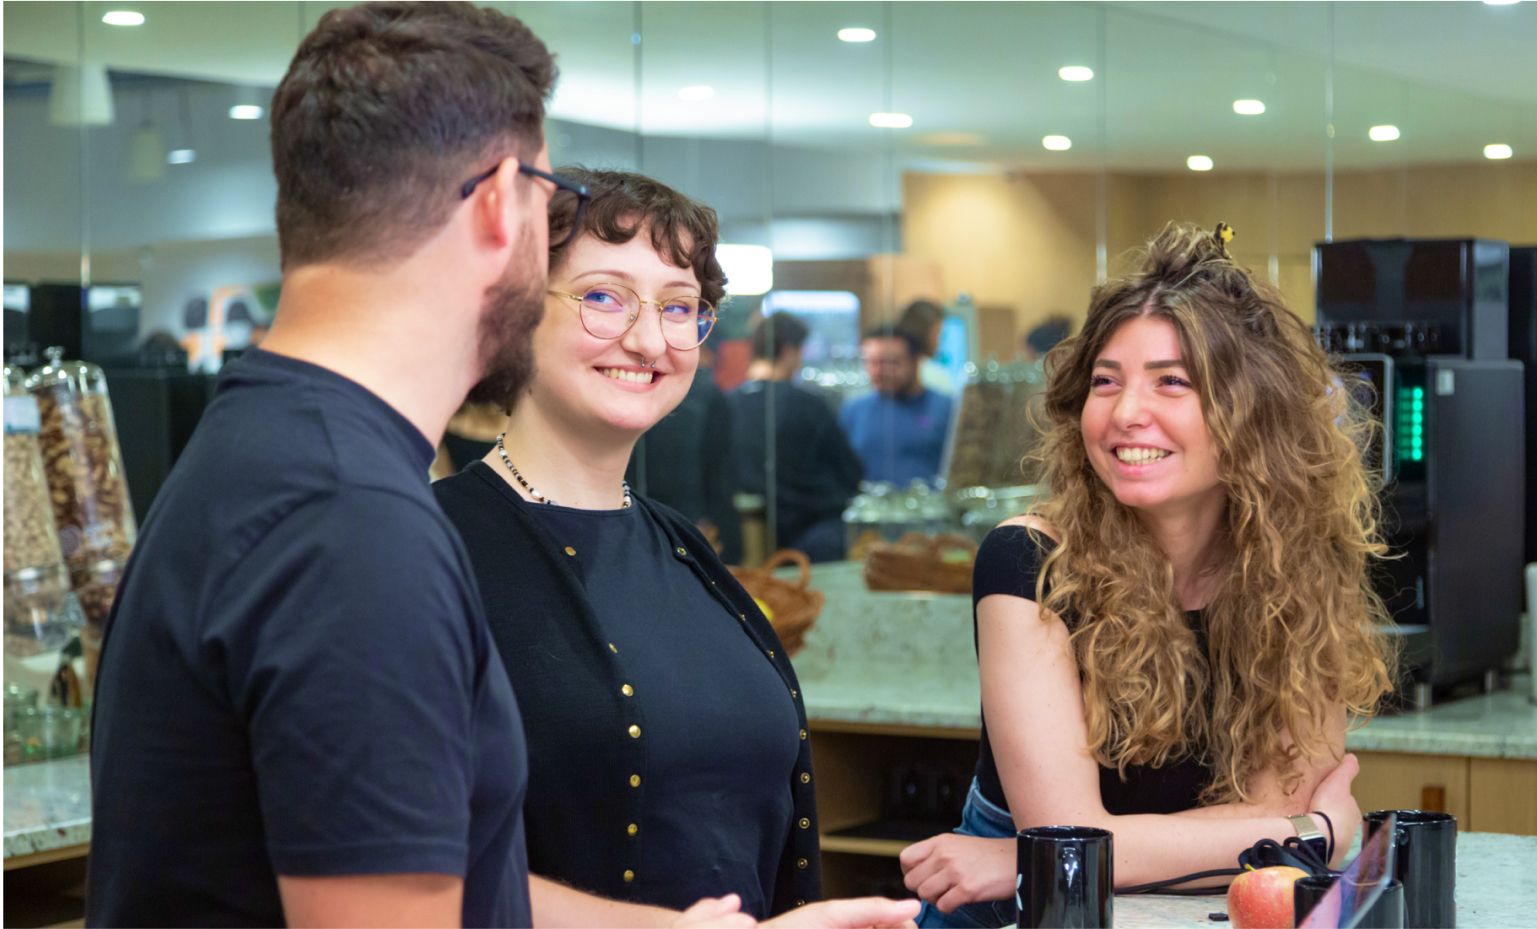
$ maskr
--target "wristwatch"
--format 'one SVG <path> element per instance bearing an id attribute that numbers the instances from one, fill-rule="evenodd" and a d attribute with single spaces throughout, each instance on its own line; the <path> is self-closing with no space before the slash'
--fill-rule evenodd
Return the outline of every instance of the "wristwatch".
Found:
<path id="1" fill-rule="evenodd" d="M 1298 837 L 1322 859 L 1327 861 L 1328 853 L 1328 838 L 1319 828 L 1313 817 L 1307 814 L 1298 814 L 1287 817 L 1295 829 Z"/>

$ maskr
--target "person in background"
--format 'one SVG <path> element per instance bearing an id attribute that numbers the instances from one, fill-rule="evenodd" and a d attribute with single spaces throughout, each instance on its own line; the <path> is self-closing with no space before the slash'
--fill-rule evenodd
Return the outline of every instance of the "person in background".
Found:
<path id="1" fill-rule="evenodd" d="M 733 415 L 729 402 L 715 382 L 707 345 L 699 346 L 700 363 L 682 403 L 641 437 L 625 478 L 653 500 L 676 509 L 696 525 L 727 564 L 739 564 L 743 555 L 740 518 L 733 501 L 735 482 L 733 446 Z"/>
<path id="2" fill-rule="evenodd" d="M 933 485 L 939 474 L 953 406 L 951 398 L 923 386 L 918 377 L 918 362 L 923 348 L 915 335 L 888 323 L 868 330 L 862 344 L 865 365 L 874 392 L 846 403 L 838 416 L 841 425 L 864 467 L 865 479 L 905 486 L 916 480 Z"/>
<path id="3" fill-rule="evenodd" d="M 545 314 L 533 340 L 537 374 L 501 398 L 511 412 L 494 452 L 432 488 L 467 548 L 493 637 L 515 684 L 529 751 L 529 787 L 524 801 L 533 913 L 537 926 L 668 926 L 700 895 L 727 894 L 740 899 L 743 914 L 799 926 L 894 925 L 916 915 L 916 901 L 850 900 L 820 903 L 821 871 L 807 722 L 799 681 L 769 622 L 688 518 L 631 490 L 623 476 L 637 440 L 682 402 L 696 373 L 699 347 L 711 331 L 726 279 L 715 256 L 717 222 L 714 211 L 641 174 L 574 168 L 561 171 L 592 195 L 584 220 L 576 194 L 558 194 L 549 207 L 550 281 L 544 291 Z"/>
<path id="4" fill-rule="evenodd" d="M 1043 360 L 1048 352 L 1059 343 L 1071 335 L 1072 320 L 1064 315 L 1054 314 L 1030 330 L 1022 341 L 1022 351 L 1026 361 L 1031 364 L 1037 364 Z"/>
<path id="5" fill-rule="evenodd" d="M 964 385 L 956 383 L 954 375 L 936 360 L 940 347 L 940 342 L 946 314 L 940 306 L 928 300 L 917 300 L 907 306 L 896 324 L 898 329 L 911 334 L 916 338 L 920 347 L 920 359 L 918 367 L 918 379 L 925 387 L 949 397 L 958 397 Z"/>
<path id="6" fill-rule="evenodd" d="M 729 395 L 735 426 L 735 475 L 740 491 L 764 495 L 766 487 L 768 397 L 772 394 L 775 429 L 775 546 L 803 551 L 813 562 L 837 561 L 845 558 L 846 537 L 841 515 L 857 492 L 864 469 L 825 400 L 794 385 L 802 364 L 802 350 L 809 333 L 807 326 L 790 313 L 778 312 L 761 322 L 753 335 L 753 359 L 748 370 L 749 380 Z"/>
<path id="7" fill-rule="evenodd" d="M 1114 833 L 1114 877 L 1121 888 L 1233 867 L 1239 853 L 1260 841 L 1302 837 L 1337 869 L 1346 856 L 1362 814 L 1350 790 L 1359 763 L 1344 750 L 1347 727 L 1370 716 L 1396 676 L 1391 621 L 1370 576 L 1384 556 L 1375 479 L 1364 470 L 1357 442 L 1371 426 L 1302 321 L 1226 253 L 1224 234 L 1171 224 L 1151 244 L 1139 271 L 1095 288 L 1082 335 L 1059 344 L 1048 357 L 1047 432 L 1041 454 L 1052 496 L 1026 516 L 1009 520 L 986 536 L 975 561 L 973 595 L 983 717 L 979 759 L 959 830 L 911 845 L 900 856 L 906 884 L 926 901 L 921 926 L 996 927 L 1015 924 L 1016 830 L 1061 823 L 1102 828 Z"/>

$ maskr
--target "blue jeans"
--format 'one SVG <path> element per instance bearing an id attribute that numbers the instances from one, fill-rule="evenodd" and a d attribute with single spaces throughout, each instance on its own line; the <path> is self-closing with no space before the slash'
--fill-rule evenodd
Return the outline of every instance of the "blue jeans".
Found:
<path id="1" fill-rule="evenodd" d="M 1014 899 L 1010 897 L 1004 900 L 975 902 L 961 905 L 949 914 L 942 913 L 929 902 L 924 902 L 916 923 L 922 929 L 996 929 L 1017 924 L 1017 912 Z M 984 798 L 981 794 L 977 783 L 974 778 L 963 811 L 962 825 L 953 832 L 962 835 L 985 838 L 1015 838 L 1017 830 L 1010 814 Z"/>

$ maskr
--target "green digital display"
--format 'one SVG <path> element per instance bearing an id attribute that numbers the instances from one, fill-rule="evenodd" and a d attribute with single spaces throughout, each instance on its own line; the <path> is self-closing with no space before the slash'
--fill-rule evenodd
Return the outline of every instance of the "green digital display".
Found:
<path id="1" fill-rule="evenodd" d="M 1425 425 L 1424 390 L 1421 386 L 1400 385 L 1397 391 L 1395 424 L 1396 442 L 1396 457 L 1399 462 L 1420 462 L 1424 460 Z"/>

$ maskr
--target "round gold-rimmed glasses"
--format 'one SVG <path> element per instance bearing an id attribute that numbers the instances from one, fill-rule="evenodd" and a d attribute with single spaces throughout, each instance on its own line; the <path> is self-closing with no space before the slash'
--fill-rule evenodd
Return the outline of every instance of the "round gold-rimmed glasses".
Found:
<path id="1" fill-rule="evenodd" d="M 683 351 L 695 349 L 704 342 L 716 321 L 715 309 L 697 295 L 679 295 L 660 300 L 642 300 L 637 293 L 625 285 L 614 283 L 602 283 L 589 286 L 582 295 L 550 289 L 547 293 L 577 301 L 582 326 L 591 336 L 606 340 L 618 339 L 632 328 L 646 305 L 656 305 L 664 339 L 670 347 Z"/>

